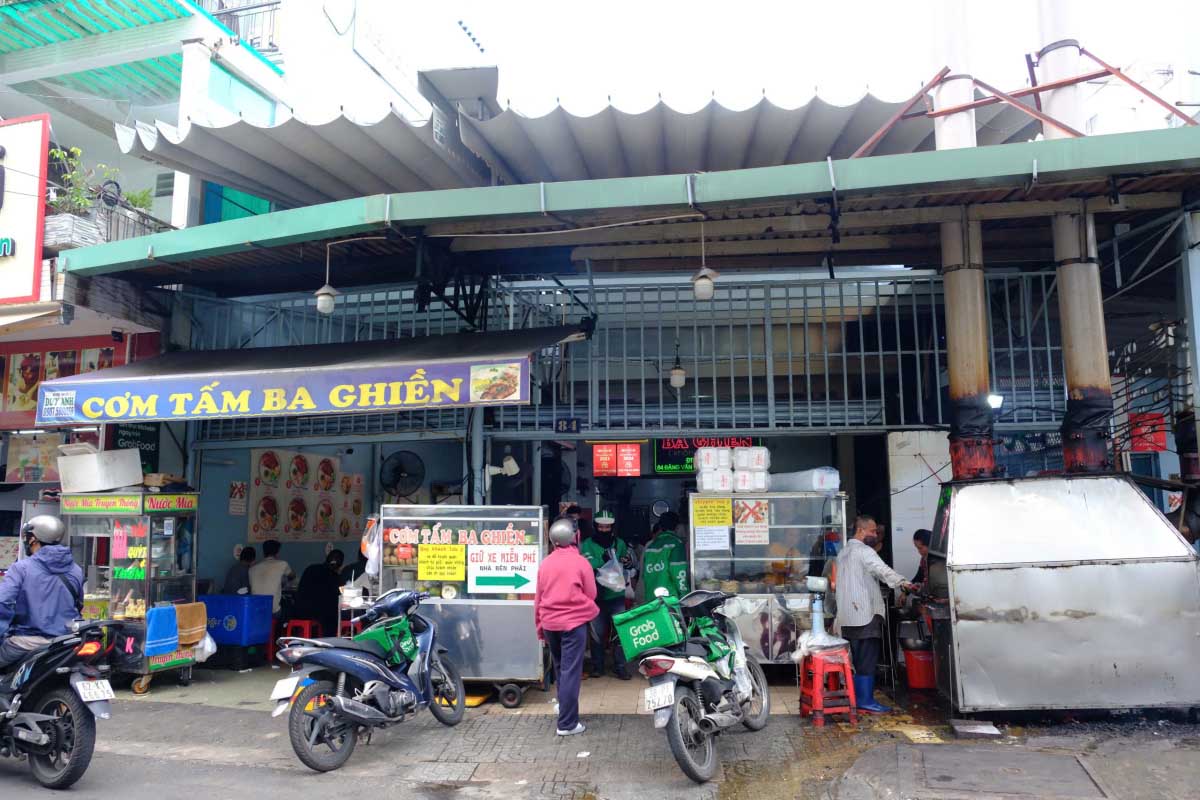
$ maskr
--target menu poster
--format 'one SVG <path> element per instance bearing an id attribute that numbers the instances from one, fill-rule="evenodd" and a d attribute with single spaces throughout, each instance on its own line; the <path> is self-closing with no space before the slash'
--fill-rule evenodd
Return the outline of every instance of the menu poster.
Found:
<path id="1" fill-rule="evenodd" d="M 346 539 L 358 536 L 364 528 L 366 522 L 364 492 L 365 482 L 363 474 L 346 473 L 339 476 L 333 502 L 333 508 L 336 520 L 336 539 Z"/>
<path id="2" fill-rule="evenodd" d="M 13 434 L 8 437 L 7 462 L 4 479 L 5 483 L 54 483 L 60 480 L 57 468 L 58 447 L 65 442 L 63 435 L 56 433 L 40 433 L 29 435 Z"/>
<path id="3" fill-rule="evenodd" d="M 246 494 L 248 536 L 251 541 L 274 539 L 282 541 L 326 541 L 338 538 L 337 494 L 343 477 L 349 477 L 353 486 L 354 476 L 341 475 L 339 461 L 336 457 L 278 449 L 251 450 L 251 473 Z"/>

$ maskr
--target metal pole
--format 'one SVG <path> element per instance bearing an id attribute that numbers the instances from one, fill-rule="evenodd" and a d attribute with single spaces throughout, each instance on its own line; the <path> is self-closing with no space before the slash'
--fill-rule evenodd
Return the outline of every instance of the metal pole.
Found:
<path id="1" fill-rule="evenodd" d="M 1200 249 L 1196 246 L 1200 238 L 1200 212 L 1185 212 L 1181 233 L 1181 257 L 1180 274 L 1187 335 L 1188 339 L 1186 351 L 1190 376 L 1190 401 L 1176 423 L 1175 437 L 1181 463 L 1181 473 L 1186 478 L 1200 477 L 1200 454 L 1197 447 L 1196 420 L 1200 415 L 1200 315 Z"/>
<path id="2" fill-rule="evenodd" d="M 532 505 L 541 507 L 542 503 L 542 455 L 543 443 L 541 439 L 537 439 L 532 442 L 531 451 L 532 490 L 531 501 Z"/>
<path id="3" fill-rule="evenodd" d="M 471 503 L 475 505 L 483 505 L 485 501 L 485 465 L 484 416 L 485 410 L 481 407 L 475 407 L 471 422 L 471 470 L 473 477 L 473 490 Z"/>

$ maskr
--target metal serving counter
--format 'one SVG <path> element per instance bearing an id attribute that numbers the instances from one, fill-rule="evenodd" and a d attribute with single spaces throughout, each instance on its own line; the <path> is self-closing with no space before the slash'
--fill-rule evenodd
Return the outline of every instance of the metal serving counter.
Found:
<path id="1" fill-rule="evenodd" d="M 930 589 L 935 598 L 934 633 L 939 690 L 962 711 L 1200 706 L 1200 562 L 1188 543 L 1126 475 L 1098 475 L 978 481 L 945 484 L 939 505 L 929 557 Z"/>
<path id="2" fill-rule="evenodd" d="M 845 495 L 816 493 L 750 493 L 742 494 L 693 494 L 689 496 L 690 566 L 693 587 L 738 593 L 733 619 L 759 663 L 789 663 L 800 634 L 811 627 L 811 595 L 805 590 L 806 577 L 824 575 L 845 541 Z"/>

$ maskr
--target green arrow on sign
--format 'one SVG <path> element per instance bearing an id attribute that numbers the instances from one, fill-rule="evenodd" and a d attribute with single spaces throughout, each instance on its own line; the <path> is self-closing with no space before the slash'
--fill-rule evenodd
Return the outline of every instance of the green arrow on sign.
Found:
<path id="1" fill-rule="evenodd" d="M 531 582 L 520 573 L 504 576 L 481 576 L 476 579 L 476 584 L 480 586 L 499 586 L 504 587 L 521 588 Z"/>

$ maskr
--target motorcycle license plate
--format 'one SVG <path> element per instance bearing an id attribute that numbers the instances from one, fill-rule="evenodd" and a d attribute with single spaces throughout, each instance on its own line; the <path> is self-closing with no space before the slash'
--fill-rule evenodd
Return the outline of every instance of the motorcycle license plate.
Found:
<path id="1" fill-rule="evenodd" d="M 115 699 L 115 694 L 108 680 L 85 680 L 74 683 L 74 686 L 80 698 L 86 703 L 102 701 Z"/>
<path id="2" fill-rule="evenodd" d="M 299 677 L 289 677 L 281 680 L 277 682 L 270 696 L 270 700 L 290 700 L 294 693 L 299 682 Z"/>
<path id="3" fill-rule="evenodd" d="M 673 704 L 674 700 L 674 682 L 647 687 L 643 693 L 643 709 L 645 713 L 650 713 Z"/>

